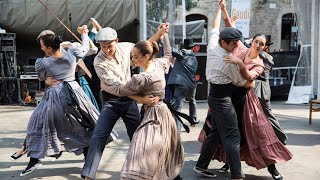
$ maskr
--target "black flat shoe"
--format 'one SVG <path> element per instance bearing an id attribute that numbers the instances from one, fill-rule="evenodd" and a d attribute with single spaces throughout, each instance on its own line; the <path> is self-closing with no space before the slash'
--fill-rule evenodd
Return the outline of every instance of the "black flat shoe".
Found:
<path id="1" fill-rule="evenodd" d="M 25 176 L 31 173 L 42 165 L 42 162 L 40 160 L 33 158 L 32 157 L 30 162 L 29 160 L 29 163 L 26 169 L 21 172 L 20 176 Z"/>
<path id="2" fill-rule="evenodd" d="M 13 161 L 18 159 L 23 156 L 26 152 L 23 153 L 17 156 L 15 155 L 19 152 L 15 152 L 15 153 L 11 155 L 11 160 Z"/>
<path id="3" fill-rule="evenodd" d="M 276 164 L 273 164 L 269 165 L 267 169 L 268 169 L 268 171 L 271 175 L 274 180 L 283 180 L 283 178 L 276 168 L 275 165 Z"/>
<path id="4" fill-rule="evenodd" d="M 227 164 L 226 163 L 223 167 L 218 170 L 219 173 L 225 173 L 229 172 L 230 166 Z"/>
<path id="5" fill-rule="evenodd" d="M 194 127 L 201 122 L 199 121 L 190 120 L 190 126 Z"/>
<path id="6" fill-rule="evenodd" d="M 178 176 L 173 179 L 175 180 L 183 180 L 183 179 L 179 174 Z"/>
<path id="7" fill-rule="evenodd" d="M 62 156 L 62 152 L 61 150 L 58 154 L 50 155 L 51 156 L 48 156 L 56 159 L 60 158 L 61 154 Z"/>
<path id="8" fill-rule="evenodd" d="M 194 169 L 193 169 L 195 173 L 196 173 L 203 176 L 211 178 L 215 178 L 216 176 L 216 174 L 210 172 L 205 169 L 202 169 L 198 167 L 194 166 Z"/>
<path id="9" fill-rule="evenodd" d="M 283 180 L 283 178 L 280 174 L 278 175 L 272 175 L 272 178 L 275 180 Z"/>

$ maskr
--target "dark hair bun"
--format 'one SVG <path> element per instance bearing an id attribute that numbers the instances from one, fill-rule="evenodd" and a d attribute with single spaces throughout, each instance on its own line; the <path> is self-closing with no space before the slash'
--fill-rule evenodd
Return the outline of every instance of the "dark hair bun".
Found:
<path id="1" fill-rule="evenodd" d="M 62 36 L 58 35 L 54 35 L 54 37 L 53 41 L 57 44 L 59 44 L 63 42 Z"/>
<path id="2" fill-rule="evenodd" d="M 157 42 L 156 41 L 152 41 L 151 43 L 152 45 L 153 51 L 152 55 L 154 56 L 155 55 L 159 52 L 159 47 Z"/>

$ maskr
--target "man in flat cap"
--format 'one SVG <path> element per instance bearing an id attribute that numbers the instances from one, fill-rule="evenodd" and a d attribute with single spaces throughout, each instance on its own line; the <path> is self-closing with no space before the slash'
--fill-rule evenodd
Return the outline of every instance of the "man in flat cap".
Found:
<path id="1" fill-rule="evenodd" d="M 87 179 L 95 179 L 96 174 L 106 142 L 106 141 L 118 119 L 121 117 L 126 126 L 128 135 L 131 140 L 135 131 L 141 122 L 141 119 L 138 107 L 135 101 L 142 102 L 146 102 L 144 98 L 149 98 L 147 97 L 132 96 L 126 97 L 121 97 L 121 98 L 105 92 L 106 94 L 104 105 L 102 108 L 100 115 L 91 139 L 88 152 L 81 176 Z M 100 44 L 101 49 L 95 58 L 94 65 L 96 72 L 102 83 L 111 85 L 115 82 L 127 83 L 131 78 L 131 65 L 130 53 L 134 46 L 134 43 L 124 42 L 118 42 L 117 32 L 113 29 L 108 27 L 100 30 L 95 37 L 96 42 Z M 163 34 L 160 30 L 153 36 L 148 40 L 152 41 L 158 41 Z M 153 99 L 158 99 L 158 97 L 157 97 L 147 99 L 153 102 Z"/>
<path id="2" fill-rule="evenodd" d="M 238 128 L 237 115 L 231 100 L 233 84 L 240 86 L 253 87 L 254 83 L 251 81 L 246 81 L 241 75 L 238 67 L 233 64 L 224 62 L 224 57 L 231 55 L 231 53 L 237 46 L 237 42 L 242 38 L 242 33 L 237 29 L 229 27 L 222 29 L 219 35 L 219 30 L 221 15 L 221 9 L 219 8 L 213 23 L 213 29 L 211 30 L 207 53 L 206 77 L 210 85 L 210 92 L 208 98 L 208 103 L 212 114 L 211 123 L 213 128 L 210 131 L 202 146 L 200 156 L 194 169 L 195 173 L 208 177 L 215 177 L 215 174 L 207 171 L 208 166 L 221 140 L 225 151 L 227 155 L 228 162 L 230 165 L 231 179 L 243 179 L 244 175 L 241 168 L 240 153 L 240 133 Z M 219 3 L 226 3 L 222 0 L 220 0 Z"/>

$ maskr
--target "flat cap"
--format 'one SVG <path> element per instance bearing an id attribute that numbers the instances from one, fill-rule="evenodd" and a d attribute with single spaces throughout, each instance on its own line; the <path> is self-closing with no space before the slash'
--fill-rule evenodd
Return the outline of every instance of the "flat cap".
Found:
<path id="1" fill-rule="evenodd" d="M 242 37 L 242 32 L 239 30 L 235 28 L 231 27 L 227 27 L 221 30 L 219 35 L 220 39 L 227 40 L 240 40 Z"/>
<path id="2" fill-rule="evenodd" d="M 107 42 L 114 41 L 117 37 L 117 33 L 113 28 L 107 27 L 102 29 L 97 33 L 97 34 L 95 38 L 95 39 L 97 43 L 102 42 Z"/>
<path id="3" fill-rule="evenodd" d="M 42 36 L 50 34 L 55 35 L 55 33 L 51 30 L 44 30 L 41 32 L 40 33 L 37 38 L 37 40 Z"/>

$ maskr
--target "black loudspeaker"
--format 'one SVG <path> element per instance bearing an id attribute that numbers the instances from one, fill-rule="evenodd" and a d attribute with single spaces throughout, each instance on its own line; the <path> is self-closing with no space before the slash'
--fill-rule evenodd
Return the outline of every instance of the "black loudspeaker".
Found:
<path id="1" fill-rule="evenodd" d="M 206 54 L 207 48 L 207 44 L 205 43 L 195 43 L 196 46 L 199 46 L 193 50 L 196 50 L 195 55 L 198 61 L 198 66 L 196 75 L 197 87 L 196 96 L 196 100 L 207 100 L 208 94 L 208 83 L 206 79 L 205 72 L 206 68 L 207 52 Z"/>
<path id="2" fill-rule="evenodd" d="M 206 63 L 207 57 L 205 53 L 195 53 L 196 57 L 198 61 L 198 66 L 196 76 L 197 85 L 196 96 L 196 100 L 207 100 L 208 94 L 208 83 L 206 79 L 205 73 L 206 67 Z"/>
<path id="3" fill-rule="evenodd" d="M 197 46 L 198 46 L 200 47 L 196 50 L 199 50 L 195 53 L 206 53 L 207 51 L 207 44 L 205 43 L 199 43 L 195 42 L 194 44 Z"/>

